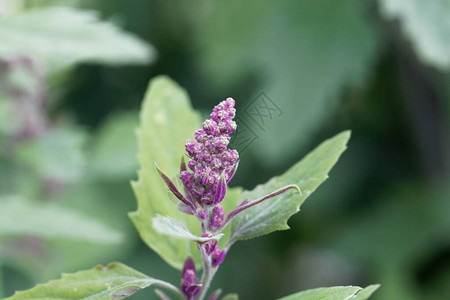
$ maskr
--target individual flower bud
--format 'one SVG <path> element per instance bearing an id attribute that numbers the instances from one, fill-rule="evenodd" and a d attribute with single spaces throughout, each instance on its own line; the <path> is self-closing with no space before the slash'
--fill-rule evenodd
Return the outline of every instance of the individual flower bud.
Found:
<path id="1" fill-rule="evenodd" d="M 225 251 L 220 250 L 219 247 L 216 247 L 213 252 L 211 256 L 212 258 L 212 262 L 214 267 L 216 267 L 223 263 L 226 254 Z"/>
<path id="2" fill-rule="evenodd" d="M 180 180 L 185 184 L 190 183 L 191 179 L 192 181 L 193 176 L 190 172 L 186 171 L 182 171 L 180 174 Z"/>
<path id="3" fill-rule="evenodd" d="M 212 144 L 214 148 L 215 151 L 221 152 L 226 150 L 228 145 L 230 141 L 230 137 L 226 135 L 222 135 L 219 137 L 215 137 L 212 142 Z"/>
<path id="4" fill-rule="evenodd" d="M 194 158 L 203 151 L 203 145 L 198 142 L 195 140 L 190 139 L 186 141 L 185 146 L 186 151 L 190 157 Z"/>
<path id="5" fill-rule="evenodd" d="M 211 240 L 203 244 L 204 249 L 207 255 L 210 256 L 214 251 L 217 245 L 217 241 L 215 240 Z M 212 233 L 206 232 L 201 236 L 204 237 L 210 237 Z"/>
<path id="6" fill-rule="evenodd" d="M 207 219 L 208 215 L 208 212 L 204 210 L 201 210 L 198 214 L 199 218 L 202 220 L 203 220 Z"/>
<path id="7" fill-rule="evenodd" d="M 225 217 L 224 208 L 221 206 L 215 206 L 212 211 L 210 222 L 210 227 L 212 230 L 216 230 L 220 228 L 222 225 Z"/>
<path id="8" fill-rule="evenodd" d="M 227 187 L 227 181 L 225 178 L 225 173 L 222 173 L 219 180 L 217 184 L 215 197 L 214 198 L 214 204 L 216 205 L 220 203 L 225 198 Z"/>
<path id="9" fill-rule="evenodd" d="M 187 299 L 190 300 L 194 299 L 199 293 L 201 289 L 201 287 L 197 282 L 196 271 L 194 262 L 192 258 L 188 257 L 185 262 L 182 273 L 182 279 L 181 288 L 182 292 L 186 295 Z"/>
<path id="10" fill-rule="evenodd" d="M 208 119 L 209 120 L 205 120 L 202 125 L 203 131 L 208 135 L 212 136 L 216 136 L 220 135 L 221 132 L 218 127 L 216 122 Z"/>
<path id="11" fill-rule="evenodd" d="M 202 143 L 204 142 L 204 139 L 206 135 L 203 129 L 199 129 L 195 131 L 194 135 L 197 142 Z"/>
<path id="12" fill-rule="evenodd" d="M 236 130 L 237 126 L 235 122 L 227 119 L 223 121 L 218 123 L 217 127 L 221 134 L 230 134 Z"/>

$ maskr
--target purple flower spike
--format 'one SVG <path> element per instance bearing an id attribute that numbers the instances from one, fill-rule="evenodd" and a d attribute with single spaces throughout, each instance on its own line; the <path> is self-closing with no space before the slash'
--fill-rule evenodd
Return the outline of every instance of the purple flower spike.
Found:
<path id="1" fill-rule="evenodd" d="M 221 227 L 224 221 L 225 216 L 224 209 L 223 207 L 219 206 L 215 206 L 212 211 L 210 223 L 210 228 L 215 231 Z"/>
<path id="2" fill-rule="evenodd" d="M 182 162 L 180 178 L 185 188 L 186 193 L 194 202 L 199 203 L 202 207 L 215 205 L 219 203 L 224 199 L 226 191 L 226 184 L 234 174 L 239 156 L 236 150 L 228 149 L 231 133 L 236 130 L 236 123 L 232 120 L 235 115 L 235 102 L 232 98 L 228 98 L 217 105 L 211 114 L 211 118 L 203 122 L 202 129 L 195 131 L 195 139 L 187 140 L 185 145 L 186 151 L 191 159 L 188 162 L 188 166 L 191 171 L 187 170 Z"/>
<path id="3" fill-rule="evenodd" d="M 194 299 L 199 293 L 201 289 L 201 284 L 200 286 L 197 282 L 196 271 L 194 262 L 192 258 L 188 257 L 185 262 L 182 273 L 182 279 L 181 288 L 182 292 L 186 295 L 187 299 L 190 300 Z"/>

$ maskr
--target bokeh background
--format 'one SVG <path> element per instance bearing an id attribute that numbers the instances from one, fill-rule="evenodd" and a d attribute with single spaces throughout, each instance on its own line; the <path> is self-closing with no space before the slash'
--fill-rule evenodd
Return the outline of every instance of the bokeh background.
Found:
<path id="1" fill-rule="evenodd" d="M 167 74 L 188 90 L 195 108 L 206 113 L 222 99 L 232 95 L 237 101 L 238 116 L 258 137 L 242 151 L 239 171 L 232 184 L 250 188 L 282 172 L 325 139 L 345 129 L 352 129 L 352 137 L 346 152 L 330 174 L 329 178 L 288 222 L 293 229 L 235 244 L 212 285 L 241 295 L 241 299 L 272 299 L 304 289 L 325 286 L 382 284 L 374 299 L 450 299 L 450 189 L 449 182 L 450 52 L 450 0 L 397 0 L 214 1 L 92 0 L 88 1 L 22 0 L 0 0 L 0 296 L 9 296 L 17 289 L 23 289 L 59 276 L 61 272 L 71 272 L 114 260 L 122 261 L 147 274 L 179 283 L 179 272 L 171 268 L 141 242 L 126 213 L 137 207 L 129 182 L 137 176 L 135 129 L 138 123 L 138 111 L 149 80 L 158 74 Z M 264 92 L 283 112 L 266 119 L 262 128 L 245 111 Z M 148 290 L 135 294 L 131 299 L 147 299 L 155 296 Z"/>

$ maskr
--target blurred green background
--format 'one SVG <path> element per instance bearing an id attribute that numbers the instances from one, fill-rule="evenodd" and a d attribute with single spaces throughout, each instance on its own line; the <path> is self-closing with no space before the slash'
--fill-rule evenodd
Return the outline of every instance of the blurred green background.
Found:
<path id="1" fill-rule="evenodd" d="M 147 274 L 178 284 L 180 275 L 141 242 L 126 213 L 137 207 L 129 182 L 136 177 L 136 140 L 134 135 L 140 104 L 149 79 L 160 74 L 167 74 L 188 90 L 195 108 L 207 114 L 216 103 L 230 96 L 236 99 L 239 120 L 246 124 L 256 138 L 242 151 L 239 172 L 230 184 L 250 188 L 284 171 L 323 140 L 345 129 L 352 129 L 352 136 L 348 150 L 330 174 L 330 178 L 302 207 L 302 211 L 289 220 L 292 229 L 235 245 L 212 285 L 226 291 L 239 293 L 242 299 L 272 299 L 304 289 L 324 286 L 382 284 L 374 299 L 450 299 L 450 188 L 449 184 L 450 54 L 450 0 L 362 0 L 242 1 L 74 0 L 0 0 L 0 296 L 9 296 L 17 289 L 23 289 L 59 276 L 60 272 L 71 272 L 114 260 L 122 261 Z M 279 108 L 281 113 L 265 117 L 263 127 L 248 113 L 263 91 Z M 155 295 L 146 290 L 130 299 L 147 299 Z"/>

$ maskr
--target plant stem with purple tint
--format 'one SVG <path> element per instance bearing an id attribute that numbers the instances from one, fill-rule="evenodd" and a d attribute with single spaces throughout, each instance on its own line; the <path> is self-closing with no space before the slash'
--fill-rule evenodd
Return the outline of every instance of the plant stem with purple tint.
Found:
<path id="1" fill-rule="evenodd" d="M 228 148 L 232 133 L 236 130 L 236 123 L 232 120 L 235 116 L 235 102 L 232 98 L 228 98 L 214 107 L 209 119 L 203 122 L 202 127 L 194 133 L 194 139 L 186 140 L 185 147 L 189 159 L 187 168 L 183 157 L 180 166 L 180 178 L 184 188 L 184 194 L 178 190 L 175 184 L 157 167 L 158 172 L 172 193 L 181 201 L 178 206 L 182 212 L 196 216 L 200 223 L 203 237 L 209 237 L 220 233 L 235 216 L 245 210 L 260 203 L 283 193 L 290 189 L 300 190 L 296 185 L 289 185 L 258 199 L 251 201 L 244 201 L 226 216 L 224 209 L 220 204 L 224 199 L 227 191 L 227 184 L 235 174 L 240 156 L 236 150 Z M 224 261 L 228 248 L 223 250 L 219 248 L 217 240 L 211 240 L 204 243 L 198 243 L 197 245 L 201 254 L 203 270 L 201 278 L 198 282 L 193 258 L 187 258 L 182 273 L 182 290 L 188 300 L 198 299 L 203 300 L 206 295 L 210 284 L 218 268 Z M 213 294 L 210 299 L 216 299 L 218 294 Z"/>

